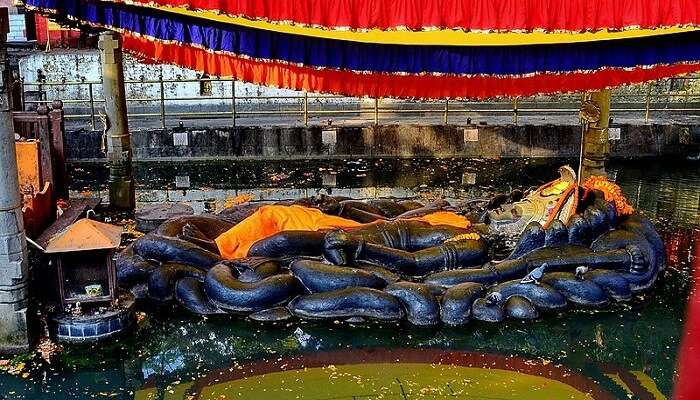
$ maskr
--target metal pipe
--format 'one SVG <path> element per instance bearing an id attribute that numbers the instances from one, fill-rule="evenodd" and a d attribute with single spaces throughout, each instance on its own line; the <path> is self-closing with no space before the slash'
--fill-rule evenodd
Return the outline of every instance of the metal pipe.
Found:
<path id="1" fill-rule="evenodd" d="M 26 237 L 26 241 L 33 246 L 39 250 L 43 252 L 47 251 L 40 245 L 29 237 Z"/>
<path id="2" fill-rule="evenodd" d="M 89 91 L 90 111 L 91 127 L 93 131 L 96 130 L 96 119 L 94 101 L 93 84 L 89 82 Z"/>
<path id="3" fill-rule="evenodd" d="M 24 78 L 20 78 L 19 82 L 20 82 L 21 98 L 22 104 L 22 108 L 20 108 L 24 111 L 26 111 L 26 96 L 24 84 Z"/>
<path id="4" fill-rule="evenodd" d="M 445 102 L 444 117 L 443 121 L 444 125 L 448 125 L 449 111 L 449 99 L 446 99 Z"/>
<path id="5" fill-rule="evenodd" d="M 237 103 L 236 94 L 236 89 L 235 80 L 231 80 L 231 93 L 232 93 L 231 97 L 232 105 L 231 103 L 232 109 L 231 113 L 232 115 L 232 126 L 236 128 L 237 120 L 237 116 L 236 101 Z"/>
<path id="6" fill-rule="evenodd" d="M 376 98 L 374 100 L 374 125 L 378 125 L 379 123 L 379 100 L 380 99 Z"/>
<path id="7" fill-rule="evenodd" d="M 652 88 L 652 84 L 651 82 L 647 84 L 646 102 L 645 113 L 645 122 L 648 123 L 650 118 L 650 112 L 651 98 Z"/>
<path id="8" fill-rule="evenodd" d="M 308 96 L 308 92 L 304 92 L 303 112 L 303 116 L 304 126 L 308 127 L 309 121 L 309 111 Z"/>
<path id="9" fill-rule="evenodd" d="M 166 120 L 165 97 L 165 90 L 162 72 L 159 76 L 160 100 L 160 112 L 161 126 L 164 130 L 166 127 Z"/>

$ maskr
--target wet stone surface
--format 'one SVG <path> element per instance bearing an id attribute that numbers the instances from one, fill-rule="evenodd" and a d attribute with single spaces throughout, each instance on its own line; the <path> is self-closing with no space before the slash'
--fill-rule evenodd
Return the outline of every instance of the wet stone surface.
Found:
<path id="1" fill-rule="evenodd" d="M 164 222 L 170 219 L 185 216 L 193 215 L 194 211 L 192 207 L 188 205 L 180 203 L 150 203 L 140 207 L 135 213 L 136 225 L 136 229 L 141 232 L 146 233 L 153 231 Z"/>

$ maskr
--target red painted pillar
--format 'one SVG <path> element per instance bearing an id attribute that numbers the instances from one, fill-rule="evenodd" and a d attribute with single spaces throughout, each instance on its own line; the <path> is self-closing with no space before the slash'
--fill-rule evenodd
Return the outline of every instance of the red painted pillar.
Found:
<path id="1" fill-rule="evenodd" d="M 693 273 L 693 281 L 691 286 L 690 297 L 687 310 L 686 325 L 683 339 L 679 349 L 678 360 L 678 378 L 673 399 L 680 400 L 695 400 L 700 399 L 700 280 L 700 230 L 695 230 L 693 254 L 694 260 L 691 266 Z"/>

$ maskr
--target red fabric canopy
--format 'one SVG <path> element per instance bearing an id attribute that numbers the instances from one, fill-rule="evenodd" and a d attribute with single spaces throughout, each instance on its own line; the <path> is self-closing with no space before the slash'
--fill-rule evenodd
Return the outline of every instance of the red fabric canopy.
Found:
<path id="1" fill-rule="evenodd" d="M 25 0 L 28 6 L 88 25 L 123 32 L 125 49 L 149 59 L 175 64 L 208 73 L 263 85 L 290 89 L 358 96 L 422 99 L 482 99 L 584 91 L 645 82 L 700 71 L 700 27 L 693 26 L 700 20 L 700 0 L 286 0 Z M 276 24 L 311 25 L 327 28 L 441 29 L 443 33 L 453 33 L 452 28 L 486 31 L 537 31 L 516 36 L 535 37 L 539 36 L 564 37 L 561 42 L 490 45 L 451 43 L 415 44 L 409 40 L 384 43 L 378 37 L 391 34 L 387 30 L 369 33 L 375 42 L 358 42 L 342 37 L 325 37 L 326 29 L 299 30 Z M 589 35 L 546 35 L 539 31 L 566 31 L 598 30 L 602 28 L 630 29 L 630 36 L 613 40 L 601 39 L 568 42 L 568 37 Z M 224 12 L 246 18 L 220 18 L 210 12 L 173 12 L 172 6 Z M 662 29 L 635 33 L 632 29 L 692 25 L 691 29 Z M 402 31 L 394 35 L 423 36 L 427 34 Z M 247 20 L 258 18 L 273 22 L 260 25 Z M 489 33 L 482 36 L 493 38 L 514 36 Z M 610 32 L 600 32 L 601 38 Z"/>
<path id="2" fill-rule="evenodd" d="M 118 1 L 216 11 L 236 16 L 288 23 L 336 28 L 369 29 L 373 28 L 422 30 L 428 28 L 438 28 L 492 31 L 531 31 L 535 30 L 556 31 L 591 31 L 604 29 L 617 30 L 632 28 L 653 28 L 683 25 L 700 26 L 700 1 L 696 0 L 116 0 Z"/>

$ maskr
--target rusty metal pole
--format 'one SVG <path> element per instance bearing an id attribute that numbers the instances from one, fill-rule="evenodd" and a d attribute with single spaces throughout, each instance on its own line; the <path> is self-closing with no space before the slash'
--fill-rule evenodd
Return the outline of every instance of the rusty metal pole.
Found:
<path id="1" fill-rule="evenodd" d="M 231 102 L 232 122 L 232 126 L 235 127 L 237 126 L 237 111 L 236 104 L 237 100 L 236 95 L 236 83 L 235 79 L 231 79 Z"/>
<path id="2" fill-rule="evenodd" d="M 449 121 L 449 99 L 446 99 L 445 102 L 444 108 L 443 123 L 444 125 L 448 125 Z"/>
<path id="3" fill-rule="evenodd" d="M 159 75 L 159 92 L 160 90 L 159 106 L 161 126 L 162 130 L 166 128 L 166 118 L 165 95 L 165 89 L 162 71 L 162 69 Z"/>
<path id="4" fill-rule="evenodd" d="M 374 124 L 376 127 L 379 123 L 379 98 L 375 98 L 374 101 Z"/>
<path id="5" fill-rule="evenodd" d="M 0 353 L 15 353 L 27 351 L 29 347 L 29 340 L 27 318 L 27 304 L 29 295 L 27 245 L 22 216 L 22 200 L 19 188 L 14 130 L 9 91 L 9 70 L 7 62 L 7 34 L 9 30 L 9 20 L 7 8 L 0 8 L 0 181 Z"/>
<path id="6" fill-rule="evenodd" d="M 611 102 L 611 91 L 608 89 L 603 90 L 591 93 L 591 101 L 600 109 L 600 116 L 598 121 L 588 124 L 588 128 L 583 137 L 583 160 L 581 172 L 581 179 L 584 180 L 591 176 L 606 176 L 605 163 L 610 153 L 609 140 L 609 125 Z"/>
<path id="7" fill-rule="evenodd" d="M 651 82 L 647 84 L 647 90 L 645 100 L 645 123 L 649 123 L 650 118 L 651 102 L 652 88 L 652 84 Z"/>
<path id="8" fill-rule="evenodd" d="M 101 52 L 103 87 L 105 102 L 106 122 L 105 133 L 107 137 L 107 149 L 110 172 L 109 183 L 109 194 L 110 206 L 117 209 L 130 210 L 135 209 L 135 193 L 132 169 L 132 150 L 128 124 L 121 40 L 118 34 L 111 32 L 104 32 L 100 34 L 99 45 Z"/>
<path id="9" fill-rule="evenodd" d="M 303 116 L 304 126 L 308 127 L 309 123 L 309 109 L 308 96 L 308 92 L 304 91 L 303 106 Z"/>
<path id="10" fill-rule="evenodd" d="M 93 131 L 96 130 L 96 115 L 95 106 L 94 91 L 93 84 L 91 81 L 89 84 L 89 92 L 90 112 L 91 128 Z"/>

